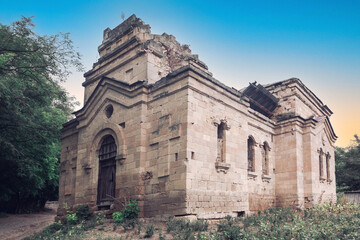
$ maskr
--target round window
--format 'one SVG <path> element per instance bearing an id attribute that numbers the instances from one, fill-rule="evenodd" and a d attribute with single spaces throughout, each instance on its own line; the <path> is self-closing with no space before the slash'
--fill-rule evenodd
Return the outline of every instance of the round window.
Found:
<path id="1" fill-rule="evenodd" d="M 113 107 L 111 104 L 109 105 L 105 108 L 105 114 L 107 118 L 110 118 L 112 116 L 113 112 Z"/>

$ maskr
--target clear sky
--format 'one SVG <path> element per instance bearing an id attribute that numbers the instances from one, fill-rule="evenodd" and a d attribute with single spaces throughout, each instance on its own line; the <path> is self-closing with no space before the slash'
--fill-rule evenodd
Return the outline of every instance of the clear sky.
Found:
<path id="1" fill-rule="evenodd" d="M 192 52 L 199 55 L 200 59 L 208 65 L 215 78 L 232 87 L 242 88 L 254 81 L 263 84 L 295 77 L 300 78 L 334 113 L 331 119 L 334 129 L 339 138 L 336 144 L 343 147 L 349 145 L 355 133 L 360 134 L 360 1 L 321 0 L 281 1 L 272 0 L 266 1 L 195 1 L 146 0 L 142 1 L 118 0 L 102 1 L 98 0 L 28 1 L 19 1 L 0 0 L 0 22 L 7 25 L 23 16 L 34 16 L 33 20 L 36 25 L 36 32 L 49 35 L 61 32 L 70 32 L 75 45 L 83 57 L 83 63 L 87 72 L 98 58 L 97 47 L 101 44 L 103 31 L 107 27 L 113 28 L 122 22 L 121 13 L 124 12 L 126 18 L 134 13 L 152 27 L 152 32 L 158 34 L 165 32 L 174 35 L 180 43 L 190 45 Z M 82 73 L 74 73 L 63 86 L 82 103 L 83 99 L 83 90 L 81 84 L 84 80 Z"/>

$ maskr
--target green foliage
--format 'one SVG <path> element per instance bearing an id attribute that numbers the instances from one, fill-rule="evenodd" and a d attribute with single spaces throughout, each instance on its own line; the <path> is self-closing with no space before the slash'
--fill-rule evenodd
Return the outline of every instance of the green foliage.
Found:
<path id="1" fill-rule="evenodd" d="M 181 219 L 169 218 L 169 219 L 166 223 L 166 229 L 168 233 L 172 233 L 174 237 L 174 239 L 196 239 L 198 234 L 198 236 L 206 236 L 202 234 L 199 233 L 208 230 L 209 223 L 207 221 L 203 220 L 197 220 L 190 222 L 191 221 L 185 219 Z M 196 236 L 196 232 L 198 232 L 198 233 Z"/>
<path id="2" fill-rule="evenodd" d="M 154 235 L 154 231 L 155 231 L 154 225 L 151 224 L 146 226 L 144 238 L 150 238 Z"/>
<path id="3" fill-rule="evenodd" d="M 59 176 L 60 138 L 60 131 L 62 124 L 68 120 L 73 106 L 66 92 L 59 84 L 66 79 L 72 66 L 80 67 L 79 56 L 74 50 L 68 34 L 59 34 L 52 36 L 40 36 L 33 32 L 34 25 L 31 19 L 23 17 L 20 21 L 15 22 L 9 26 L 0 24 L 0 211 L 15 212 L 21 212 L 28 208 L 32 209 L 42 207 L 48 199 L 56 199 Z"/>
<path id="4" fill-rule="evenodd" d="M 106 218 L 105 214 L 101 213 L 99 213 L 95 216 L 96 222 L 99 226 L 100 225 L 104 223 Z"/>
<path id="5" fill-rule="evenodd" d="M 336 177 L 337 191 L 355 190 L 359 190 L 360 188 L 360 141 L 359 137 L 356 135 L 354 135 L 355 140 L 353 145 L 347 148 L 335 148 L 336 170 Z"/>
<path id="6" fill-rule="evenodd" d="M 139 214 L 140 209 L 137 202 L 138 201 L 132 200 L 127 204 L 126 203 L 125 207 L 122 212 L 124 217 L 124 219 L 134 219 L 138 217 L 138 212 Z"/>
<path id="7" fill-rule="evenodd" d="M 275 208 L 264 211 L 257 214 L 239 219 L 230 219 L 222 220 L 218 225 L 219 239 L 358 239 L 360 235 L 360 229 L 357 227 L 360 222 L 360 206 L 356 204 L 343 202 L 339 204 L 325 204 L 301 211 L 290 209 Z"/>
<path id="8" fill-rule="evenodd" d="M 217 229 L 212 227 L 209 229 L 206 221 L 201 220 L 190 222 L 183 219 L 177 219 L 171 218 L 166 224 L 169 236 L 164 235 L 160 231 L 157 239 L 194 240 L 202 239 L 221 240 L 256 239 L 328 239 L 332 240 L 339 239 L 360 239 L 360 205 L 341 201 L 337 204 L 323 204 L 303 211 L 291 209 L 274 208 L 249 216 L 238 218 L 226 217 L 217 224 Z M 88 239 L 89 237 L 84 232 L 92 226 L 91 221 L 97 217 L 92 215 L 89 220 L 81 222 L 75 225 L 66 224 L 62 225 L 58 223 L 45 229 L 43 233 L 36 235 L 29 239 Z M 123 239 L 128 239 L 135 234 L 140 234 L 140 230 L 135 228 L 141 224 L 137 219 L 129 219 L 122 222 L 121 225 L 127 234 L 122 236 Z M 156 230 L 152 224 L 145 226 L 145 233 L 144 238 L 154 238 Z M 99 229 L 100 230 L 106 231 L 106 227 Z M 133 232 L 126 232 L 132 229 Z"/>
<path id="9" fill-rule="evenodd" d="M 208 221 L 200 219 L 199 220 L 193 221 L 190 223 L 190 228 L 194 231 L 202 232 L 203 231 L 207 231 L 208 229 L 209 224 Z"/>
<path id="10" fill-rule="evenodd" d="M 53 224 L 47 227 L 40 233 L 35 234 L 32 236 L 25 239 L 28 240 L 52 240 L 73 239 L 89 239 L 86 236 L 86 231 L 104 223 L 98 221 L 98 216 L 92 216 L 85 220 L 79 221 L 77 218 L 76 213 L 68 213 L 67 217 L 67 221 L 63 224 L 59 222 Z"/>
<path id="11" fill-rule="evenodd" d="M 124 222 L 125 219 L 122 212 L 114 212 L 112 215 L 113 219 L 115 223 L 120 223 Z"/>
<path id="12" fill-rule="evenodd" d="M 89 211 L 89 209 L 88 205 L 80 205 L 82 206 L 77 206 L 76 209 L 76 214 L 80 221 L 81 220 L 87 220 L 92 216 L 92 212 Z"/>
<path id="13" fill-rule="evenodd" d="M 122 223 L 128 220 L 135 219 L 136 219 L 140 210 L 140 209 L 137 202 L 135 200 L 131 200 L 130 202 L 126 204 L 124 209 L 120 212 L 114 212 L 112 216 L 115 223 Z"/>
<path id="14" fill-rule="evenodd" d="M 77 213 L 71 213 L 73 214 L 68 214 L 66 220 L 67 218 L 67 223 L 71 224 L 69 225 L 74 225 L 78 222 L 78 218 L 76 214 Z"/>
<path id="15" fill-rule="evenodd" d="M 170 218 L 169 221 L 166 222 L 167 231 L 168 233 L 172 232 L 176 232 L 185 230 L 189 228 L 190 226 L 190 222 L 185 220 L 186 219 L 180 219 Z"/>

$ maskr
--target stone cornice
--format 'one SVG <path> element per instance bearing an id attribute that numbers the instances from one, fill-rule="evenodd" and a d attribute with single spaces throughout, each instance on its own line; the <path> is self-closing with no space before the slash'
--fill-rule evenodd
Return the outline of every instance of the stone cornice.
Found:
<path id="1" fill-rule="evenodd" d="M 304 97 L 317 108 L 318 108 L 320 112 L 324 112 L 322 113 L 327 116 L 330 116 L 334 113 L 327 107 L 329 106 L 324 105 L 322 101 L 309 89 L 304 85 L 300 79 L 296 78 L 292 78 L 290 79 L 270 84 L 263 86 L 271 92 L 274 91 L 281 86 L 285 86 L 290 88 L 294 85 Z M 286 97 L 294 95 L 294 94 L 302 101 L 307 105 L 308 105 L 304 99 L 298 94 L 294 93 L 287 96 L 282 97 Z M 311 108 L 312 110 L 312 106 L 307 106 Z"/>

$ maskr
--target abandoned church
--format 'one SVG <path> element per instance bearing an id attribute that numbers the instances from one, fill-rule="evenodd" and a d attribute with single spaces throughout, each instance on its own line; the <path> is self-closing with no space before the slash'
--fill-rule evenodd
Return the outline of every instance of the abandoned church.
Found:
<path id="1" fill-rule="evenodd" d="M 133 15 L 113 29 L 105 28 L 102 42 L 98 49 L 100 57 L 91 70 L 84 74 L 84 106 L 74 113 L 76 117 L 63 125 L 62 136 L 61 169 L 59 188 L 59 217 L 65 213 L 65 206 L 71 207 L 88 204 L 92 211 L 109 209 L 114 211 L 120 209 L 124 201 L 135 200 L 140 204 L 140 217 L 167 216 L 185 216 L 201 218 L 220 218 L 227 215 L 236 216 L 272 207 L 285 207 L 306 208 L 325 201 L 336 200 L 334 145 L 336 137 L 329 119 L 333 112 L 298 79 L 294 78 L 269 84 L 251 83 L 240 90 L 227 86 L 212 76 L 205 63 L 192 53 L 188 45 L 182 45 L 171 35 L 165 33 L 161 35 L 152 34 L 148 25 Z"/>

